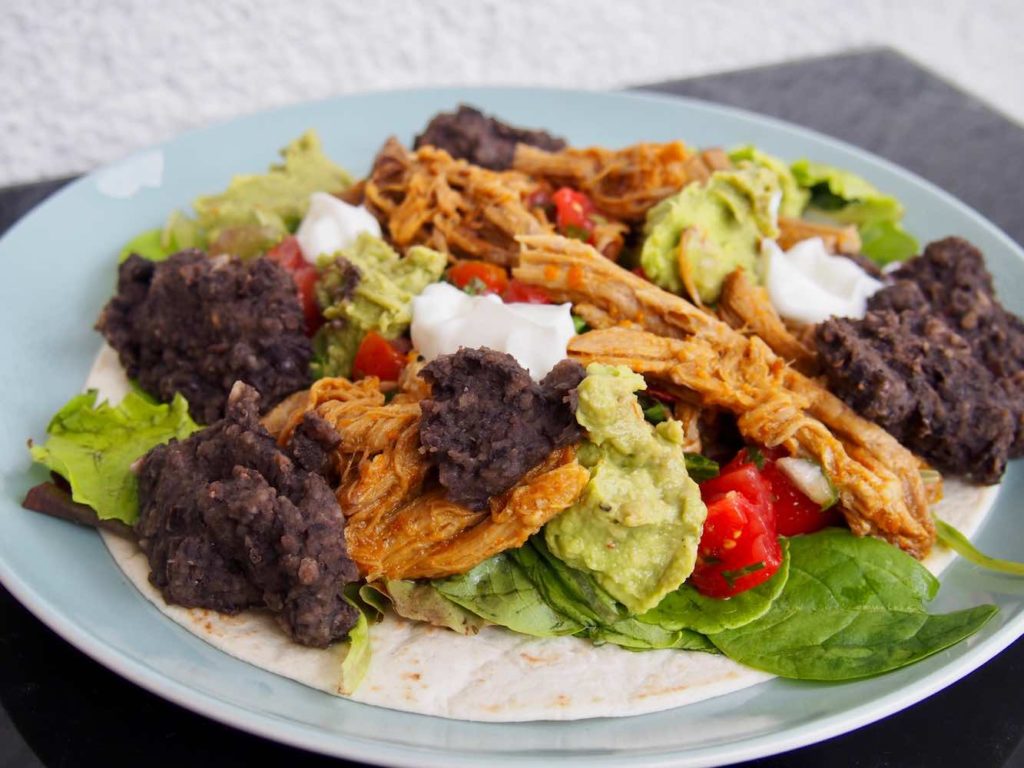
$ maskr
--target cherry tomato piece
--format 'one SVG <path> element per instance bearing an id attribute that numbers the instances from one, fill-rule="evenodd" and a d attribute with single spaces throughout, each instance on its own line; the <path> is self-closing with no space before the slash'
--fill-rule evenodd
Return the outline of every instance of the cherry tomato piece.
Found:
<path id="1" fill-rule="evenodd" d="M 730 464 L 723 468 L 718 476 L 700 484 L 702 499 L 708 504 L 731 492 L 738 492 L 758 509 L 759 513 L 774 525 L 774 517 L 770 487 L 756 466 L 752 463 L 735 465 Z"/>
<path id="2" fill-rule="evenodd" d="M 305 265 L 310 266 L 305 260 L 303 256 L 297 239 L 293 236 L 287 236 L 266 253 L 266 258 L 279 264 L 290 271 L 294 271 L 299 267 Z"/>
<path id="3" fill-rule="evenodd" d="M 315 286 L 319 276 L 315 267 L 309 266 L 296 270 L 292 275 L 297 287 L 305 319 L 307 335 L 312 336 L 321 325 L 323 321 L 315 292 Z"/>
<path id="4" fill-rule="evenodd" d="M 841 525 L 842 517 L 837 508 L 831 507 L 823 511 L 819 504 L 808 497 L 794 485 L 790 478 L 777 467 L 775 460 L 787 455 L 779 449 L 761 449 L 760 474 L 770 490 L 771 505 L 775 516 L 777 534 L 785 536 L 791 536 L 812 533 L 828 526 Z M 744 466 L 756 467 L 748 449 L 743 449 L 723 470 L 723 474 Z"/>
<path id="5" fill-rule="evenodd" d="M 550 304 L 551 300 L 548 294 L 543 288 L 525 283 L 516 279 L 510 279 L 506 288 L 502 294 L 503 302 L 510 303 Z"/>
<path id="6" fill-rule="evenodd" d="M 375 331 L 370 331 L 363 339 L 354 359 L 353 370 L 354 379 L 369 376 L 375 376 L 384 381 L 397 381 L 406 363 L 406 358 L 386 339 Z"/>
<path id="7" fill-rule="evenodd" d="M 317 268 L 306 261 L 303 256 L 297 240 L 294 236 L 288 236 L 268 251 L 265 258 L 278 263 L 290 273 L 295 283 L 299 299 L 304 315 L 307 335 L 313 335 L 322 323 L 322 318 L 315 294 L 315 287 L 318 277 Z"/>
<path id="8" fill-rule="evenodd" d="M 696 566 L 688 581 L 702 594 L 716 598 L 728 598 L 761 584 L 772 576 L 778 569 L 782 560 L 781 548 L 770 520 L 766 518 L 764 511 L 739 491 L 731 490 L 706 503 L 708 512 L 698 550 Z"/>
<path id="9" fill-rule="evenodd" d="M 595 211 L 594 205 L 586 195 L 568 187 L 561 187 L 551 196 L 556 209 L 556 227 L 563 235 L 580 239 L 588 243 L 592 240 L 595 223 L 592 217 Z"/>
<path id="10" fill-rule="evenodd" d="M 500 294 L 508 287 L 509 279 L 505 269 L 497 265 L 481 261 L 466 260 L 455 263 L 448 269 L 448 279 L 458 288 L 465 289 L 472 281 L 476 280 L 483 284 L 487 292 Z"/>

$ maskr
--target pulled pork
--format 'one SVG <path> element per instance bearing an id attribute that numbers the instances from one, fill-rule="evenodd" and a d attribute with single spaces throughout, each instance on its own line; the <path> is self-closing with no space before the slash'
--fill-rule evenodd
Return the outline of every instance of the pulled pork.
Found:
<path id="1" fill-rule="evenodd" d="M 584 149 L 569 148 L 556 153 L 523 144 L 517 145 L 513 166 L 515 170 L 546 181 L 554 187 L 570 186 L 587 194 L 601 212 L 624 222 L 635 223 L 643 221 L 649 208 L 692 182 L 706 180 L 714 171 L 732 167 L 726 153 L 716 148 L 692 154 L 682 142 L 676 141 L 663 144 L 641 143 L 617 150 L 595 147 Z"/>
<path id="2" fill-rule="evenodd" d="M 447 498 L 447 490 L 432 479 L 432 466 L 421 451 L 421 399 L 429 394 L 420 377 L 407 377 L 397 395 L 387 404 L 376 379 L 368 378 L 355 383 L 342 379 L 321 379 L 302 397 L 295 397 L 266 417 L 277 429 L 280 444 L 293 442 L 309 412 L 314 412 L 335 428 L 340 438 L 330 458 L 337 480 L 336 496 L 347 519 L 345 534 L 350 554 L 367 578 L 435 578 L 464 572 L 496 553 L 521 545 L 546 522 L 576 501 L 590 475 L 575 459 L 575 447 L 563 447 L 539 458 L 539 462 L 502 494 L 490 497 L 482 510 L 472 510 Z"/>
<path id="3" fill-rule="evenodd" d="M 936 536 L 916 458 L 882 428 L 862 418 L 823 387 L 790 367 L 757 337 L 747 338 L 707 312 L 606 260 L 585 244 L 556 236 L 529 236 L 520 238 L 523 248 L 514 277 L 546 288 L 555 301 L 572 300 L 575 309 L 592 327 L 603 329 L 575 337 L 570 343 L 569 354 L 585 363 L 593 361 L 626 365 L 651 378 L 659 389 L 672 388 L 699 405 L 717 407 L 735 414 L 740 432 L 750 440 L 769 447 L 783 446 L 790 454 L 815 459 L 837 487 L 846 521 L 856 534 L 881 536 L 919 558 L 928 554 Z"/>
<path id="4" fill-rule="evenodd" d="M 393 243 L 400 248 L 416 244 L 426 245 L 456 258 L 478 259 L 506 266 L 514 263 L 519 252 L 514 236 L 521 233 L 539 233 L 550 229 L 550 225 L 526 206 L 524 200 L 536 187 L 536 183 L 521 173 L 490 171 L 453 158 L 442 150 L 427 145 L 410 153 L 393 137 L 380 149 L 363 190 L 365 205 L 384 225 Z"/>

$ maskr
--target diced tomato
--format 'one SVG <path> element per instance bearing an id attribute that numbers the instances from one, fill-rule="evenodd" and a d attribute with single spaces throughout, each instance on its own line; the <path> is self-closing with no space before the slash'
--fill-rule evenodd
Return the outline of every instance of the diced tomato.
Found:
<path id="1" fill-rule="evenodd" d="M 777 571 L 782 561 L 782 551 L 766 508 L 755 503 L 738 490 L 730 490 L 707 501 L 707 516 L 698 549 L 696 565 L 689 582 L 703 595 L 718 598 L 728 598 L 763 583 Z"/>
<path id="2" fill-rule="evenodd" d="M 318 273 L 315 267 L 309 265 L 293 272 L 292 275 L 297 287 L 305 319 L 307 334 L 312 336 L 322 324 L 323 320 L 315 293 L 315 286 L 318 279 Z"/>
<path id="3" fill-rule="evenodd" d="M 297 239 L 293 236 L 287 236 L 267 252 L 266 256 L 269 260 L 274 261 L 290 271 L 294 271 L 299 267 L 308 265 L 303 256 Z"/>
<path id="4" fill-rule="evenodd" d="M 508 303 L 550 304 L 551 300 L 549 295 L 543 288 L 525 283 L 516 279 L 510 279 L 508 284 L 502 295 L 502 300 Z"/>
<path id="5" fill-rule="evenodd" d="M 322 323 L 322 318 L 315 294 L 315 287 L 318 277 L 317 268 L 304 259 L 298 241 L 294 236 L 288 236 L 266 253 L 266 258 L 279 264 L 290 272 L 295 283 L 299 299 L 304 315 L 307 335 L 312 336 Z"/>
<path id="6" fill-rule="evenodd" d="M 505 269 L 497 265 L 481 261 L 465 260 L 456 263 L 448 269 L 448 278 L 457 288 L 464 289 L 474 280 L 478 281 L 483 285 L 487 292 L 500 294 L 508 287 L 509 279 Z"/>
<path id="7" fill-rule="evenodd" d="M 630 271 L 634 274 L 643 279 L 650 281 L 650 279 L 647 275 L 642 266 L 636 266 Z"/>
<path id="8" fill-rule="evenodd" d="M 759 470 L 753 463 L 734 465 L 730 464 L 723 468 L 718 476 L 701 484 L 701 495 L 706 504 L 732 492 L 738 492 L 752 504 L 774 525 L 774 518 L 771 500 L 771 489 Z"/>
<path id="9" fill-rule="evenodd" d="M 552 196 L 556 211 L 556 225 L 559 232 L 568 237 L 575 237 L 586 242 L 592 242 L 595 223 L 593 216 L 595 209 L 593 203 L 586 195 L 569 187 L 561 187 Z"/>
<path id="10" fill-rule="evenodd" d="M 359 378 L 367 376 L 375 376 L 384 381 L 397 381 L 406 363 L 406 357 L 399 352 L 388 340 L 375 331 L 370 331 L 363 339 L 354 359 L 353 370 L 354 378 Z"/>
<path id="11" fill-rule="evenodd" d="M 780 449 L 762 449 L 759 473 L 769 488 L 772 508 L 775 516 L 777 533 L 784 536 L 790 536 L 811 533 L 828 526 L 841 524 L 842 517 L 835 507 L 822 510 L 819 504 L 809 498 L 795 486 L 787 475 L 778 468 L 774 461 L 785 455 Z M 742 468 L 757 468 L 747 449 L 743 449 L 737 455 L 723 470 L 723 474 Z"/>

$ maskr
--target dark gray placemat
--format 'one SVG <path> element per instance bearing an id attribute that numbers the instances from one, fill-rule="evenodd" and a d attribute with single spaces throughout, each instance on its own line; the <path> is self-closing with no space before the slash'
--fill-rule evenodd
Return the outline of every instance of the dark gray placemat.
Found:
<path id="1" fill-rule="evenodd" d="M 713 101 L 775 116 L 844 140 L 882 156 L 923 176 L 983 213 L 1019 243 L 1024 245 L 1024 220 L 1019 189 L 1024 177 L 1024 128 L 896 52 L 885 48 L 800 61 L 761 68 L 640 87 L 644 89 Z"/>

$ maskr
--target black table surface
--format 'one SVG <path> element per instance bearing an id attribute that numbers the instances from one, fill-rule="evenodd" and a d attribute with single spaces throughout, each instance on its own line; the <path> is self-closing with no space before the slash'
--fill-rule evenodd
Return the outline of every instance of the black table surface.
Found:
<path id="1" fill-rule="evenodd" d="M 715 101 L 774 115 L 840 138 L 881 155 L 929 179 L 985 214 L 1019 243 L 1024 243 L 1019 186 L 1024 177 L 1024 128 L 891 50 L 874 49 L 718 75 L 641 87 L 646 89 Z M 102 765 L 178 766 L 182 764 L 227 766 L 260 765 L 273 761 L 311 765 L 355 766 L 269 742 L 208 720 L 146 692 L 96 663 L 48 630 L 0 586 L 0 766 L 7 768 L 72 767 Z M 745 764 L 759 768 L 790 766 L 1024 766 L 1024 641 L 1019 641 L 958 683 L 890 718 L 819 744 Z M 0 190 L 0 232 L 67 181 L 63 179 Z"/>

